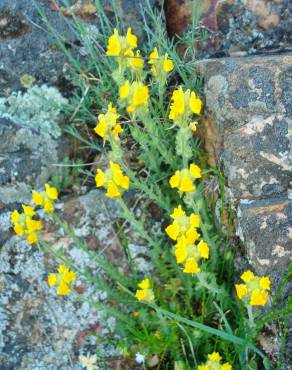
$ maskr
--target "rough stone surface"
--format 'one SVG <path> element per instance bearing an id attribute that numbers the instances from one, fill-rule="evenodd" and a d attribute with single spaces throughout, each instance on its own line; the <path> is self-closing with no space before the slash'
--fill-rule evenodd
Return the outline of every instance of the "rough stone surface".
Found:
<path id="1" fill-rule="evenodd" d="M 75 370 L 81 369 L 78 359 L 79 354 L 89 352 L 93 354 L 98 344 L 98 355 L 107 357 L 118 356 L 114 348 L 107 344 L 101 344 L 98 339 L 93 333 L 105 337 L 109 335 L 114 339 L 115 319 L 107 316 L 103 311 L 95 309 L 85 302 L 75 302 L 76 293 L 64 298 L 57 296 L 54 290 L 47 287 L 46 276 L 56 269 L 56 260 L 44 254 L 35 247 L 31 247 L 24 241 L 15 236 L 9 236 L 3 244 L 0 250 L 0 366 L 1 370 L 23 369 L 28 370 L 46 369 L 51 370 L 65 370 L 70 369 L 70 357 Z M 88 193 L 77 198 L 69 198 L 63 203 L 58 204 L 58 213 L 73 226 L 76 234 L 82 240 L 87 242 L 91 253 L 103 253 L 114 263 L 119 265 L 121 269 L 126 268 L 124 253 L 118 235 L 115 231 L 115 224 L 122 212 L 116 202 L 104 196 L 102 191 L 93 190 Z M 65 252 L 73 259 L 79 269 L 90 269 L 93 274 L 100 274 L 100 270 L 89 256 L 75 245 L 71 238 L 65 235 L 63 231 L 46 223 L 42 236 L 56 251 L 63 246 Z M 107 296 L 105 292 L 99 291 L 93 286 L 78 279 L 76 285 L 80 293 L 84 298 L 89 297 L 99 302 L 105 300 Z M 134 250 L 139 251 L 141 257 L 146 248 L 144 242 L 140 240 L 131 226 L 125 229 L 128 240 Z M 7 231 L 9 227 L 9 211 L 0 215 L 1 228 Z"/>
<path id="2" fill-rule="evenodd" d="M 252 54 L 274 50 L 284 50 L 291 49 L 292 41 L 291 29 L 292 29 L 291 19 L 292 9 L 290 0 L 279 0 L 275 1 L 265 0 L 203 0 L 199 9 L 201 15 L 202 29 L 206 30 L 208 34 L 206 41 L 199 43 L 196 47 L 197 56 L 201 57 L 226 56 L 246 53 L 247 54 Z M 190 2 L 187 0 L 166 0 L 165 5 L 166 19 L 170 35 L 179 34 L 190 24 L 191 16 L 191 5 L 197 5 L 196 1 Z"/>
<path id="3" fill-rule="evenodd" d="M 291 123 L 291 89 L 288 85 L 289 79 L 287 79 L 292 61 L 292 55 L 281 55 L 283 56 L 231 58 L 198 62 L 198 69 L 204 78 L 207 114 L 202 126 L 203 134 L 210 156 L 210 161 L 214 163 L 219 160 L 224 169 L 228 184 L 235 198 L 240 199 L 257 199 L 276 198 L 287 193 L 291 179 L 291 169 L 290 146 L 288 134 L 288 127 Z"/>
<path id="4" fill-rule="evenodd" d="M 52 165 L 59 162 L 61 146 L 63 147 L 61 141 L 53 138 L 49 135 L 45 135 L 32 128 L 24 127 L 7 118 L 0 117 L 0 134 L 1 138 L 0 145 L 0 203 L 6 205 L 16 202 L 27 202 L 30 200 L 32 187 L 38 188 L 42 187 L 47 182 L 51 175 L 55 173 L 57 169 Z"/>
<path id="5" fill-rule="evenodd" d="M 206 104 L 206 112 L 202 120 L 200 135 L 204 141 L 210 164 L 216 164 L 222 171 L 226 180 L 228 199 L 232 201 L 236 233 L 242 243 L 249 265 L 257 275 L 271 275 L 273 295 L 292 260 L 292 213 L 291 194 L 292 166 L 291 159 L 292 91 L 291 76 L 292 54 L 261 56 L 204 60 L 197 63 L 197 70 L 204 79 L 204 85 Z M 286 368 L 290 369 L 292 354 L 289 335 L 286 342 Z M 292 284 L 288 281 L 282 294 L 282 299 L 284 303 L 292 291 Z M 240 264 L 235 265 L 239 274 L 248 267 L 238 254 Z M 288 328 L 291 332 L 291 321 Z"/>
<path id="6" fill-rule="evenodd" d="M 287 262 L 292 260 L 291 235 L 292 231 L 291 217 L 292 205 L 285 196 L 281 198 L 265 200 L 258 200 L 246 202 L 242 200 L 239 205 L 238 210 L 238 214 L 239 222 L 238 231 L 246 246 L 249 260 L 253 262 L 254 267 L 259 274 L 274 274 L 275 279 L 280 279 L 279 271 L 285 271 L 287 267 Z"/>
<path id="7" fill-rule="evenodd" d="M 20 79 L 24 74 L 28 74 L 34 77 L 38 83 L 58 84 L 66 58 L 61 51 L 53 47 L 52 37 L 46 29 L 46 27 L 42 21 L 37 9 L 30 0 L 1 0 L 0 9 L 0 96 L 8 96 L 12 92 L 22 88 Z M 46 15 L 54 30 L 70 41 L 74 41 L 74 35 L 67 24 L 59 14 L 51 11 L 48 6 L 48 1 L 42 0 L 35 2 Z M 13 20 L 16 16 L 19 20 L 19 29 Z M 3 36 L 4 28 L 8 34 Z M 9 24 L 14 25 L 14 27 L 8 28 Z M 3 26 L 1 28 L 1 19 Z"/>

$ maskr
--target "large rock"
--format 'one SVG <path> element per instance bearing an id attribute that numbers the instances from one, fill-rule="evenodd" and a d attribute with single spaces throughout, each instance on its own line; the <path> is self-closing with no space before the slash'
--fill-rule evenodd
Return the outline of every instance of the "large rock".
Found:
<path id="1" fill-rule="evenodd" d="M 292 42 L 292 36 L 291 31 L 292 27 L 291 18 L 292 12 L 291 1 L 287 0 L 279 0 L 275 1 L 265 0 L 203 0 L 198 7 L 198 1 L 180 0 L 166 0 L 165 5 L 166 19 L 169 32 L 171 36 L 182 33 L 191 22 L 192 13 L 191 6 L 195 6 L 195 12 L 201 14 L 202 29 L 206 31 L 208 36 L 207 39 L 196 44 L 196 52 L 200 57 L 221 56 L 225 56 L 245 53 L 252 54 L 273 49 L 281 50 L 290 49 Z"/>
<path id="2" fill-rule="evenodd" d="M 291 69 L 292 55 L 284 54 L 282 55 L 216 59 L 197 62 L 197 69 L 203 78 L 206 102 L 206 113 L 202 121 L 201 135 L 205 141 L 210 163 L 219 165 L 225 176 L 227 185 L 238 213 L 237 232 L 243 242 L 249 262 L 258 274 L 273 274 L 274 288 L 292 260 L 291 247 L 291 221 L 288 216 L 291 212 L 288 196 L 291 179 L 291 155 L 288 129 L 291 125 L 292 101 Z"/>

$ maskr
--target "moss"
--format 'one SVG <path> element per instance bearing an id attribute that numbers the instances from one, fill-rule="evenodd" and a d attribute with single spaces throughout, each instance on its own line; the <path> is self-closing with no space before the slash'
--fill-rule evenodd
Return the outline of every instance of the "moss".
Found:
<path id="1" fill-rule="evenodd" d="M 58 117 L 62 107 L 67 101 L 59 92 L 56 88 L 45 85 L 39 86 L 34 86 L 28 89 L 26 93 L 17 92 L 13 93 L 7 98 L 0 98 L 0 117 L 7 118 L 22 126 L 31 128 L 43 134 L 47 134 L 56 138 L 61 135 L 61 130 L 58 124 Z"/>

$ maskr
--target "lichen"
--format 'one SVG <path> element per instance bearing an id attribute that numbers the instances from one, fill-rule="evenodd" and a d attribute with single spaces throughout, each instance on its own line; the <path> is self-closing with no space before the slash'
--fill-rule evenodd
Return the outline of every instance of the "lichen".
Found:
<path id="1" fill-rule="evenodd" d="M 8 98 L 0 98 L 0 117 L 7 118 L 24 127 L 28 127 L 44 134 L 50 135 L 56 138 L 61 135 L 61 130 L 58 124 L 58 117 L 63 105 L 67 103 L 67 101 L 59 92 L 56 88 L 45 85 L 40 86 L 34 86 L 28 89 L 26 93 L 16 92 L 12 93 Z"/>

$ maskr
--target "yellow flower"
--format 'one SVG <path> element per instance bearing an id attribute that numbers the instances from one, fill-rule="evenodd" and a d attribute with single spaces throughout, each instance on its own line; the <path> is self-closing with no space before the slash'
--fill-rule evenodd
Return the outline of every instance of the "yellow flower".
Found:
<path id="1" fill-rule="evenodd" d="M 222 358 L 218 352 L 214 352 L 210 354 L 209 353 L 208 358 L 209 360 L 217 362 L 220 362 Z"/>
<path id="2" fill-rule="evenodd" d="M 188 122 L 189 118 L 194 114 L 200 114 L 202 106 L 202 102 L 200 98 L 197 98 L 195 92 L 189 90 L 183 91 L 182 87 L 177 88 L 179 89 L 174 90 L 172 97 L 172 103 L 170 107 L 169 119 L 173 120 L 177 124 L 185 127 Z"/>
<path id="3" fill-rule="evenodd" d="M 115 163 L 111 161 L 110 164 L 110 168 L 105 171 L 105 173 L 101 170 L 99 168 L 95 177 L 96 186 L 99 187 L 104 186 L 107 190 L 106 196 L 113 198 L 117 198 L 121 196 L 124 190 L 129 190 L 129 178 L 123 174 L 119 165 L 119 164 Z"/>
<path id="4" fill-rule="evenodd" d="M 171 239 L 176 240 L 177 240 L 179 236 L 193 234 L 191 233 L 197 234 L 197 232 L 196 228 L 198 228 L 200 224 L 200 218 L 198 215 L 192 214 L 188 217 L 185 212 L 182 208 L 180 204 L 177 208 L 175 208 L 171 217 L 174 220 L 172 224 L 168 226 L 165 230 L 167 234 Z"/>
<path id="5" fill-rule="evenodd" d="M 224 363 L 222 366 L 221 364 L 220 370 L 232 370 L 232 365 L 229 363 L 228 362 Z"/>
<path id="6" fill-rule="evenodd" d="M 184 169 L 180 171 L 176 171 L 174 175 L 171 177 L 169 182 L 171 187 L 172 188 L 176 188 L 181 192 L 191 192 L 195 191 L 196 188 L 193 182 L 196 179 L 201 178 L 201 172 L 200 168 L 196 165 L 195 164 L 191 164 L 188 169 Z"/>
<path id="7" fill-rule="evenodd" d="M 241 279 L 246 283 L 247 283 L 254 279 L 255 276 L 254 276 L 253 272 L 252 272 L 248 270 L 249 271 L 245 271 L 241 276 Z"/>
<path id="8" fill-rule="evenodd" d="M 195 274 L 193 273 L 198 273 L 200 271 L 200 267 L 199 269 L 198 264 L 195 258 L 188 258 L 186 261 L 185 266 L 183 272 L 188 273 Z"/>
<path id="9" fill-rule="evenodd" d="M 137 72 L 138 71 L 142 70 L 144 65 L 144 61 L 142 57 L 141 59 L 140 52 L 140 50 L 138 50 L 137 49 L 136 54 L 131 50 L 128 54 L 128 65 L 132 70 Z"/>
<path id="10" fill-rule="evenodd" d="M 68 267 L 64 264 L 60 264 L 58 268 L 58 273 L 53 273 L 49 274 L 48 279 L 48 285 L 51 287 L 57 286 L 57 294 L 60 295 L 68 295 L 72 290 L 72 284 L 76 279 L 76 274 L 72 271 L 70 271 Z"/>
<path id="11" fill-rule="evenodd" d="M 132 49 L 137 47 L 137 37 L 133 34 L 132 33 L 131 28 L 128 28 L 126 36 L 120 36 L 116 28 L 114 31 L 113 35 L 109 37 L 108 41 L 107 50 L 106 54 L 109 56 L 126 56 Z"/>
<path id="12" fill-rule="evenodd" d="M 123 129 L 117 121 L 119 117 L 119 116 L 116 111 L 116 108 L 112 107 L 112 103 L 109 103 L 107 112 L 104 114 L 100 114 L 98 117 L 98 123 L 93 131 L 97 132 L 95 133 L 104 139 L 104 143 L 111 138 L 115 139 L 119 139 L 118 138 L 119 133 L 123 132 Z"/>
<path id="13" fill-rule="evenodd" d="M 250 305 L 263 306 L 267 303 L 268 297 L 268 292 L 265 292 L 267 291 L 256 288 L 258 289 L 254 289 L 251 293 L 250 301 Z"/>
<path id="14" fill-rule="evenodd" d="M 177 239 L 177 243 L 175 246 L 174 251 L 176 258 L 178 264 L 184 263 L 184 268 L 183 272 L 190 273 L 194 274 L 199 272 L 200 270 L 198 263 L 201 258 L 208 259 L 209 257 L 209 248 L 207 243 L 201 240 L 197 245 L 193 243 L 198 239 L 200 235 L 192 232 L 191 234 L 181 236 Z"/>
<path id="15" fill-rule="evenodd" d="M 15 233 L 19 236 L 25 236 L 28 243 L 33 244 L 37 242 L 38 240 L 37 232 L 42 229 L 42 224 L 41 220 L 34 220 L 33 217 L 37 214 L 31 206 L 22 205 L 23 213 L 20 213 L 16 210 L 13 211 L 10 217 Z"/>
<path id="16" fill-rule="evenodd" d="M 239 299 L 242 299 L 246 294 L 247 296 L 248 290 L 245 284 L 236 284 L 235 286 L 237 295 Z"/>
<path id="17" fill-rule="evenodd" d="M 210 354 L 209 353 L 207 362 L 203 365 L 198 366 L 198 370 L 232 370 L 232 366 L 227 362 L 221 365 L 221 362 L 222 358 L 218 352 L 214 352 Z"/>
<path id="18" fill-rule="evenodd" d="M 199 252 L 201 257 L 205 259 L 208 259 L 209 257 L 209 248 L 207 243 L 201 240 L 197 246 Z"/>
<path id="19" fill-rule="evenodd" d="M 241 278 L 245 284 L 235 284 L 236 291 L 238 298 L 242 300 L 247 304 L 254 306 L 263 306 L 267 303 L 268 297 L 268 292 L 270 289 L 270 281 L 269 277 L 265 276 L 263 277 L 259 277 L 255 275 L 249 270 L 242 273 Z"/>
<path id="20" fill-rule="evenodd" d="M 119 95 L 121 99 L 125 99 L 129 96 L 130 88 L 130 84 L 128 80 L 119 88 Z"/>
<path id="21" fill-rule="evenodd" d="M 168 58 L 167 54 L 163 55 L 165 56 L 160 56 L 156 47 L 155 47 L 153 51 L 150 54 L 148 63 L 152 66 L 150 70 L 153 76 L 157 79 L 160 84 L 165 84 L 166 82 L 167 77 L 168 73 L 172 71 L 174 67 L 172 60 Z"/>
<path id="22" fill-rule="evenodd" d="M 152 289 L 151 288 L 151 284 L 149 279 L 144 279 L 138 284 L 138 288 L 140 288 L 141 289 L 137 289 L 136 292 L 135 297 L 136 295 L 137 300 L 142 301 L 148 302 L 148 303 L 154 300 L 154 294 Z"/>
<path id="23" fill-rule="evenodd" d="M 270 290 L 270 281 L 269 277 L 262 277 L 259 282 L 261 288 L 263 289 Z"/>
<path id="24" fill-rule="evenodd" d="M 124 85 L 120 87 L 119 93 L 121 101 L 126 100 L 128 113 L 135 113 L 136 111 L 142 113 L 146 111 L 148 107 L 149 91 L 148 87 L 141 82 L 136 82 L 136 81 L 131 84 L 127 80 Z"/>
<path id="25" fill-rule="evenodd" d="M 32 200 L 34 204 L 41 207 L 48 213 L 52 213 L 54 210 L 54 201 L 58 199 L 58 192 L 56 188 L 49 185 L 50 184 L 45 184 L 45 191 L 41 192 L 32 191 Z"/>

